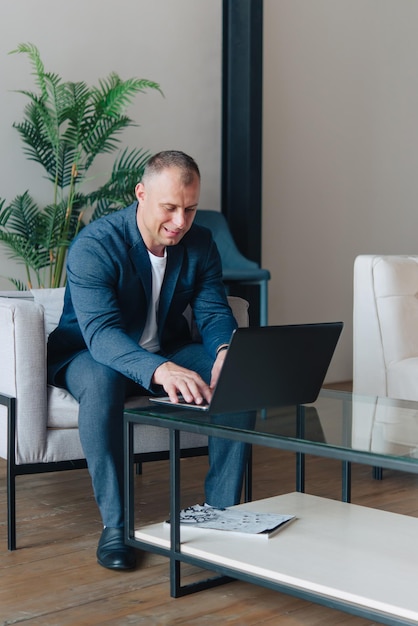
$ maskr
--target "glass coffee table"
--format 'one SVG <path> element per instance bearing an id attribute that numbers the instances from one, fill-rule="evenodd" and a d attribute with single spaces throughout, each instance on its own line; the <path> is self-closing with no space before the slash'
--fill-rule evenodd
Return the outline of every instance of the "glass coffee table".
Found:
<path id="1" fill-rule="evenodd" d="M 411 517 L 350 504 L 351 462 L 369 465 L 379 470 L 386 468 L 418 473 L 418 403 L 355 395 L 345 392 L 322 390 L 316 403 L 304 406 L 282 408 L 260 412 L 254 430 L 242 430 L 237 415 L 231 414 L 222 426 L 213 423 L 211 416 L 201 412 L 154 405 L 125 411 L 125 539 L 129 545 L 168 556 L 170 563 L 170 593 L 176 597 L 236 579 L 254 583 L 386 624 L 397 625 L 418 624 L 418 595 L 416 591 L 418 568 L 418 518 Z M 237 508 L 296 515 L 296 521 L 272 538 L 244 537 L 223 531 L 208 531 L 180 527 L 180 434 L 183 430 L 296 452 L 295 493 L 242 504 Z M 133 437 L 135 424 L 147 424 L 168 429 L 170 444 L 170 524 L 163 522 L 134 528 L 135 505 Z M 342 460 L 342 487 L 341 502 L 304 493 L 304 456 L 306 454 Z M 182 586 L 180 568 L 182 561 L 216 573 L 213 577 Z M 251 479 L 246 494 L 251 501 Z"/>

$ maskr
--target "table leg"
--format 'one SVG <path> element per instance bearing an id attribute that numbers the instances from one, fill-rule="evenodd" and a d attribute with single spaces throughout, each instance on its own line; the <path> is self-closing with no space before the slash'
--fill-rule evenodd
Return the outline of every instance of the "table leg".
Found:
<path id="1" fill-rule="evenodd" d="M 305 453 L 296 452 L 296 491 L 304 493 L 305 489 Z M 296 425 L 296 436 L 299 438 L 303 438 L 305 429 L 305 408 L 302 404 L 297 406 Z"/>
<path id="2" fill-rule="evenodd" d="M 193 583 L 181 585 L 181 552 L 180 527 L 180 431 L 175 429 L 170 429 L 169 439 L 170 447 L 170 593 L 171 597 L 176 598 L 234 581 L 230 576 L 220 575 Z"/>

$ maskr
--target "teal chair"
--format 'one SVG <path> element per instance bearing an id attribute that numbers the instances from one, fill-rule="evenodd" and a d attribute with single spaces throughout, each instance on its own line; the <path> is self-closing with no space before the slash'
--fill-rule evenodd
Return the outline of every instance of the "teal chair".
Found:
<path id="1" fill-rule="evenodd" d="M 227 222 L 223 214 L 217 211 L 207 210 L 198 210 L 196 214 L 195 221 L 198 225 L 204 226 L 210 229 L 218 248 L 221 257 L 223 270 L 223 279 L 228 291 L 231 283 L 236 283 L 244 285 L 258 285 L 260 292 L 260 309 L 259 314 L 260 326 L 268 326 L 268 282 L 270 278 L 270 273 L 267 269 L 262 269 L 257 263 L 248 259 L 241 254 L 234 241 Z"/>

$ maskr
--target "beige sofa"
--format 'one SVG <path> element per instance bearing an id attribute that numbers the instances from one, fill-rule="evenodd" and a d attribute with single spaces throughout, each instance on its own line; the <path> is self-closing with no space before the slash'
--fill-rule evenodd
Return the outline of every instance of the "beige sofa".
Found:
<path id="1" fill-rule="evenodd" d="M 29 292 L 0 292 L 0 299 L 0 457 L 7 460 L 8 486 L 8 545 L 11 550 L 16 548 L 15 481 L 17 475 L 86 467 L 78 430 L 78 403 L 66 390 L 47 385 L 46 372 L 46 348 L 48 335 L 58 323 L 63 306 L 63 289 L 46 289 Z M 166 457 L 169 446 L 167 430 L 141 424 L 135 431 L 135 452 L 139 461 L 151 460 Z M 190 455 L 206 453 L 208 440 L 200 434 L 182 433 L 181 446 L 184 455 Z M 248 303 L 240 298 L 230 296 L 229 300 L 239 326 L 248 326 Z M 143 406 L 148 404 L 147 398 L 131 398 L 126 406 Z"/>

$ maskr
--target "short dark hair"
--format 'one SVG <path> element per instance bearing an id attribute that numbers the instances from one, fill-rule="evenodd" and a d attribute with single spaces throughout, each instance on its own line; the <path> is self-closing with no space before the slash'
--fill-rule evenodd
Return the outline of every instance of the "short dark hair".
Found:
<path id="1" fill-rule="evenodd" d="M 199 168 L 195 160 L 190 156 L 181 151 L 171 150 L 162 151 L 152 156 L 147 163 L 142 178 L 143 183 L 148 178 L 155 174 L 161 173 L 164 170 L 171 167 L 175 167 L 181 170 L 182 174 L 182 181 L 185 186 L 187 186 L 193 183 L 196 177 L 200 180 L 200 173 Z"/>

